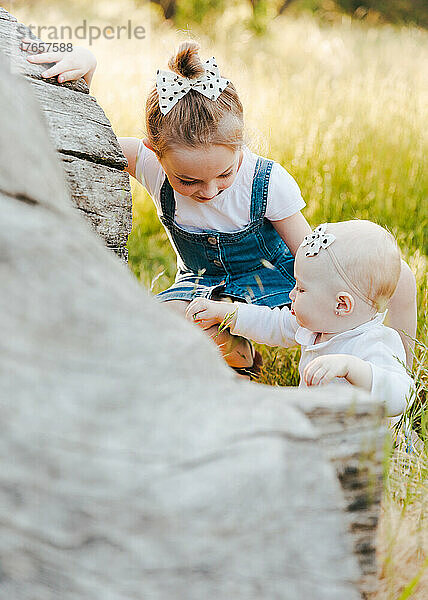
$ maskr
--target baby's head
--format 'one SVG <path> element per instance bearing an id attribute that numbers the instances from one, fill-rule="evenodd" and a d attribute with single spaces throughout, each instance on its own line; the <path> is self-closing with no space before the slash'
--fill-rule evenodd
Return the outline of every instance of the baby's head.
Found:
<path id="1" fill-rule="evenodd" d="M 292 309 L 301 325 L 313 331 L 328 333 L 336 333 L 350 329 L 370 319 L 376 312 L 384 310 L 397 285 L 401 268 L 400 252 L 393 236 L 383 228 L 371 222 L 363 220 L 353 220 L 344 222 L 326 224 L 319 227 L 311 235 L 306 237 L 296 254 L 295 265 L 296 286 L 290 294 Z"/>
<path id="2" fill-rule="evenodd" d="M 199 46 L 194 42 L 184 42 L 180 47 L 176 55 L 169 60 L 169 69 L 179 76 L 178 83 L 166 77 L 166 88 L 161 87 L 163 78 L 158 81 L 149 94 L 146 105 L 146 123 L 147 133 L 146 146 L 155 152 L 167 175 L 170 183 L 175 190 L 200 202 L 207 201 L 232 184 L 240 163 L 243 140 L 243 109 L 235 88 L 231 82 L 223 79 L 217 71 L 218 66 L 214 63 L 211 67 L 203 64 L 198 53 Z M 183 95 L 183 78 L 193 83 L 207 73 L 211 80 L 205 82 L 207 90 L 213 88 L 214 96 L 208 97 L 193 88 Z M 175 103 L 175 97 L 181 98 Z"/>

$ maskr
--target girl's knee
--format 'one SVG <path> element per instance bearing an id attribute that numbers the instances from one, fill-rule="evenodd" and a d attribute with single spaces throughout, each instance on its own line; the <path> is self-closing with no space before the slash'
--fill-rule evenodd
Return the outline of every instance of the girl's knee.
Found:
<path id="1" fill-rule="evenodd" d="M 254 356 L 253 347 L 250 341 L 242 337 L 233 335 L 227 330 L 220 332 L 218 330 L 218 325 L 215 325 L 205 331 L 213 340 L 219 348 L 222 354 L 230 366 L 245 367 L 252 365 Z"/>
<path id="2" fill-rule="evenodd" d="M 416 306 L 417 288 L 415 276 L 407 263 L 402 260 L 401 265 L 401 271 L 398 283 L 395 291 L 391 299 L 391 305 L 397 309 L 406 310 Z"/>
<path id="3" fill-rule="evenodd" d="M 401 281 L 402 289 L 406 291 L 406 296 L 412 301 L 416 299 L 417 293 L 417 287 L 416 280 L 415 276 L 409 266 L 405 261 L 402 261 L 401 266 L 401 270 L 399 282 Z"/>

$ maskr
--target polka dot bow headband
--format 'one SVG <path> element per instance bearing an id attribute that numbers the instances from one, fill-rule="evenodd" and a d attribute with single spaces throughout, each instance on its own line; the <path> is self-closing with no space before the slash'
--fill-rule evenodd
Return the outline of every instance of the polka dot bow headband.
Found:
<path id="1" fill-rule="evenodd" d="M 229 83 L 229 81 L 221 76 L 215 58 L 213 56 L 205 62 L 205 73 L 198 78 L 191 79 L 183 77 L 173 72 L 169 71 L 157 70 L 156 87 L 159 97 L 159 103 L 160 109 L 163 115 L 167 114 L 183 96 L 193 89 L 214 101 L 216 100 Z"/>
<path id="2" fill-rule="evenodd" d="M 337 238 L 332 234 L 326 234 L 327 225 L 326 223 L 320 225 L 310 234 L 305 237 L 300 245 L 302 247 L 308 246 L 306 247 L 305 254 L 307 257 L 314 256 L 318 254 L 321 248 L 325 249 L 333 243 Z"/>

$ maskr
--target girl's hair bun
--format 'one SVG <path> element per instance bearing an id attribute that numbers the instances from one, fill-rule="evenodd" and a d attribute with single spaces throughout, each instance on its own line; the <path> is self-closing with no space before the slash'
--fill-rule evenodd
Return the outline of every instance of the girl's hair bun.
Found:
<path id="1" fill-rule="evenodd" d="M 198 53 L 200 47 L 195 41 L 189 41 L 181 44 L 175 56 L 170 59 L 168 65 L 172 71 L 186 78 L 192 79 L 201 76 L 205 71 L 205 70 Z"/>
<path id="2" fill-rule="evenodd" d="M 190 89 L 173 107 L 166 115 L 162 114 L 159 104 L 159 94 L 155 84 L 149 94 L 146 104 L 146 117 L 147 137 L 157 157 L 161 159 L 170 148 L 180 146 L 191 148 L 205 147 L 209 144 L 224 145 L 236 151 L 243 145 L 243 108 L 234 85 L 230 81 L 215 101 L 208 98 L 194 89 Z M 199 46 L 195 41 L 190 40 L 181 44 L 178 50 L 168 63 L 170 69 L 178 75 L 188 79 L 194 79 L 204 75 L 206 69 L 198 54 Z"/>

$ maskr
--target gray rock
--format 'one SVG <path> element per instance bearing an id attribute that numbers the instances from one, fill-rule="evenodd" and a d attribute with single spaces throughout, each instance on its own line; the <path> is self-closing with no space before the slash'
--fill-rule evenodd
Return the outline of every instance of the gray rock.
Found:
<path id="1" fill-rule="evenodd" d="M 35 96 L 42 110 L 52 142 L 63 161 L 66 183 L 73 201 L 82 212 L 94 229 L 104 240 L 107 246 L 114 251 L 126 262 L 127 258 L 127 240 L 132 224 L 132 201 L 128 174 L 123 171 L 127 163 L 106 116 L 89 91 L 84 79 L 59 85 L 56 78 L 44 79 L 41 74 L 49 65 L 30 64 L 26 59 L 28 53 L 20 50 L 21 31 L 26 27 L 0 7 L 0 51 L 9 59 L 10 69 L 22 75 L 30 82 Z"/>

